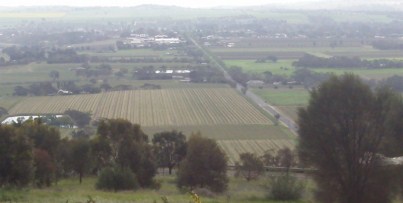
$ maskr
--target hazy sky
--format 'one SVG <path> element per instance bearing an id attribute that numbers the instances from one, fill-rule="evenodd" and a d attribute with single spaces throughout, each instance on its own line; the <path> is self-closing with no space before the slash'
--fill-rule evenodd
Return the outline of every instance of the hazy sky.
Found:
<path id="1" fill-rule="evenodd" d="M 0 6 L 35 6 L 56 5 L 79 6 L 134 6 L 144 4 L 172 5 L 187 7 L 204 7 L 227 6 L 238 6 L 261 5 L 275 2 L 279 3 L 290 2 L 296 2 L 299 0 L 0 0 Z"/>

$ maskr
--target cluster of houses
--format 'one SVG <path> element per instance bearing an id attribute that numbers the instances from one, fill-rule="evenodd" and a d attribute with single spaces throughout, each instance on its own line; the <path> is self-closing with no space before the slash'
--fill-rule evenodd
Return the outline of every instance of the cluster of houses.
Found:
<path id="1" fill-rule="evenodd" d="M 129 38 L 128 36 L 123 43 L 123 44 L 128 45 L 139 47 L 144 47 L 151 44 L 164 45 L 168 45 L 184 43 L 186 41 L 181 40 L 180 38 L 174 37 L 170 37 L 166 35 L 162 35 L 150 36 L 147 34 L 131 34 Z"/>
<path id="2" fill-rule="evenodd" d="M 172 77 L 172 79 L 181 81 L 182 82 L 190 82 L 190 78 L 189 75 L 191 71 L 186 69 L 182 70 L 178 69 L 176 70 L 169 69 L 165 70 L 157 70 L 156 69 L 155 74 L 163 74 L 168 75 Z"/>

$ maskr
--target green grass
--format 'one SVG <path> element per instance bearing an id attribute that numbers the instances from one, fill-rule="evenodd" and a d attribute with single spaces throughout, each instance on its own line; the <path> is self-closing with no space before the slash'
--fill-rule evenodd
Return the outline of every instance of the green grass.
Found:
<path id="1" fill-rule="evenodd" d="M 291 119 L 296 122 L 297 120 L 298 122 L 298 109 L 300 108 L 304 108 L 305 106 L 306 105 L 303 105 L 299 106 L 276 106 L 277 110 L 278 109 L 285 114 Z"/>
<path id="2" fill-rule="evenodd" d="M 15 190 L 8 192 L 8 195 L 15 198 L 16 202 L 44 203 L 65 202 L 85 203 L 90 197 L 98 203 L 124 202 L 127 203 L 131 202 L 142 203 L 162 202 L 161 197 L 166 197 L 171 203 L 187 203 L 192 202 L 192 198 L 188 193 L 179 191 L 175 185 L 175 176 L 163 176 L 161 175 L 156 177 L 157 181 L 161 182 L 161 187 L 159 190 L 147 189 L 142 189 L 134 191 L 111 192 L 96 190 L 94 187 L 96 181 L 96 177 L 84 178 L 82 185 L 78 183 L 78 178 L 73 178 L 61 180 L 58 184 L 50 187 L 41 189 L 35 188 L 27 189 L 19 191 Z M 228 191 L 223 194 L 218 194 L 212 197 L 207 197 L 201 194 L 200 195 L 202 202 L 209 203 L 227 202 L 228 200 L 233 203 L 252 203 L 256 202 L 265 203 L 274 203 L 278 202 L 265 199 L 266 191 L 265 187 L 268 183 L 268 178 L 262 176 L 259 180 L 247 182 L 245 179 L 231 177 L 230 180 Z M 307 182 L 311 180 L 307 178 L 303 179 Z M 309 198 L 309 192 L 304 197 Z M 310 202 L 308 200 L 300 202 Z"/>
<path id="3" fill-rule="evenodd" d="M 0 70 L 0 83 L 18 83 L 31 82 L 46 81 L 50 81 L 49 73 L 54 70 L 59 71 L 59 80 L 72 80 L 77 79 L 74 72 L 69 70 L 69 68 L 74 68 L 80 66 L 80 64 L 58 64 L 36 63 L 32 63 L 25 65 L 19 65 L 3 67 Z"/>
<path id="4" fill-rule="evenodd" d="M 393 21 L 393 19 L 384 14 L 377 14 L 371 13 L 371 14 L 360 12 L 334 12 L 329 14 L 329 16 L 337 22 L 363 22 L 382 23 L 389 23 Z"/>
<path id="5" fill-rule="evenodd" d="M 1 107 L 5 108 L 9 110 L 10 109 L 16 104 L 22 100 L 23 100 L 24 97 L 19 97 L 10 96 L 6 97 L 0 97 L 0 107 Z"/>
<path id="6" fill-rule="evenodd" d="M 295 69 L 292 65 L 293 60 L 280 60 L 276 63 L 269 62 L 263 63 L 255 63 L 255 60 L 224 60 L 225 64 L 229 67 L 234 66 L 240 66 L 245 72 L 256 73 L 262 73 L 266 71 L 269 71 L 276 75 L 291 76 L 295 70 Z M 353 73 L 362 77 L 366 79 L 373 79 L 377 80 L 384 79 L 391 76 L 396 75 L 403 75 L 403 68 L 392 68 L 376 69 L 354 68 L 311 68 L 310 70 L 320 73 L 332 73 L 337 75 L 341 75 L 345 73 Z M 280 68 L 283 67 L 283 69 Z"/>
<path id="7" fill-rule="evenodd" d="M 314 68 L 313 71 L 321 73 L 333 73 L 337 75 L 340 75 L 346 73 L 352 73 L 360 76 L 364 78 L 365 79 L 371 79 L 380 80 L 395 75 L 403 75 L 403 68 L 394 68 L 374 69 L 353 68 Z"/>
<path id="8" fill-rule="evenodd" d="M 88 51 L 78 52 L 81 54 L 85 54 L 93 56 L 99 56 L 118 57 L 163 57 L 179 55 L 178 54 L 176 50 L 167 50 L 161 51 L 149 49 L 129 49 L 127 50 L 119 50 L 115 52 L 98 52 Z"/>
<path id="9" fill-rule="evenodd" d="M 295 87 L 291 89 L 287 87 L 282 86 L 277 89 L 271 88 L 257 89 L 253 89 L 252 91 L 270 104 L 274 106 L 279 110 L 285 114 L 290 118 L 296 122 L 298 118 L 297 114 L 298 108 L 303 107 L 307 105 L 309 101 L 309 94 L 307 90 L 301 87 Z"/>
<path id="10" fill-rule="evenodd" d="M 262 73 L 266 71 L 270 71 L 272 74 L 289 76 L 293 73 L 295 69 L 292 65 L 293 60 L 280 60 L 275 63 L 269 61 L 265 63 L 257 63 L 253 60 L 226 60 L 224 61 L 227 67 L 236 66 L 240 66 L 245 72 L 256 73 Z"/>
<path id="11" fill-rule="evenodd" d="M 162 89 L 167 89 L 188 88 L 219 88 L 230 87 L 226 84 L 220 83 L 188 83 L 175 80 L 132 80 L 128 78 L 124 79 L 114 79 L 116 78 L 108 80 L 108 83 L 113 87 L 119 85 L 130 85 L 134 88 L 139 88 L 145 84 L 145 83 L 157 85 L 160 85 Z"/>
<path id="12" fill-rule="evenodd" d="M 331 42 L 323 42 L 319 40 L 315 43 L 324 43 L 321 45 L 315 46 L 311 45 L 316 41 L 311 39 L 309 42 L 303 41 L 282 41 L 258 40 L 252 41 L 245 41 L 235 42 L 235 47 L 229 48 L 225 48 L 221 47 L 217 48 L 211 48 L 211 52 L 222 58 L 224 60 L 254 60 L 271 55 L 277 56 L 280 59 L 296 60 L 306 53 L 307 53 L 323 57 L 340 56 L 354 56 L 364 58 L 401 58 L 403 52 L 394 50 L 379 50 L 367 45 L 356 45 L 355 42 L 343 42 L 347 45 L 342 45 L 332 48 L 327 44 Z M 355 45 L 349 45 L 346 43 L 351 43 Z"/>
<path id="13" fill-rule="evenodd" d="M 338 53 L 349 52 L 357 52 L 364 51 L 379 52 L 383 52 L 383 51 L 375 49 L 369 46 L 349 47 L 351 46 L 345 47 L 338 47 L 332 48 L 328 46 L 302 46 L 290 44 L 288 45 L 281 46 L 263 47 L 245 47 L 237 48 L 239 47 L 227 48 L 213 48 L 211 51 L 215 53 L 219 53 L 224 52 L 228 53 L 237 52 L 273 52 L 278 51 L 291 52 L 323 52 L 321 53 L 330 52 Z"/>
<path id="14" fill-rule="evenodd" d="M 269 103 L 275 106 L 293 106 L 306 105 L 308 102 L 309 98 L 309 94 L 307 90 L 303 88 L 299 87 L 295 87 L 291 89 L 290 88 L 281 86 L 280 88 L 276 89 L 272 88 L 256 89 L 251 90 Z"/>

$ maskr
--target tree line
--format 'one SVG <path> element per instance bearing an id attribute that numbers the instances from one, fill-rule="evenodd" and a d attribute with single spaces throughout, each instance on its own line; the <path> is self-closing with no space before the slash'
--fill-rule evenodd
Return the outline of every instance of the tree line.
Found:
<path id="1" fill-rule="evenodd" d="M 371 69 L 394 68 L 403 68 L 403 61 L 398 60 L 382 59 L 368 60 L 362 59 L 358 57 L 336 56 L 328 58 L 315 56 L 310 54 L 306 54 L 293 63 L 294 67 L 317 68 L 366 68 Z"/>
<path id="2" fill-rule="evenodd" d="M 207 187 L 213 191 L 222 192 L 227 188 L 228 179 L 226 175 L 227 159 L 224 153 L 214 140 L 202 137 L 200 133 L 193 134 L 188 141 L 183 133 L 175 131 L 168 131 L 155 134 L 151 140 L 142 130 L 140 126 L 121 119 L 100 120 L 98 124 L 96 135 L 92 137 L 86 136 L 74 136 L 70 138 L 61 138 L 59 131 L 55 128 L 44 124 L 40 118 L 10 125 L 0 125 L 0 187 L 9 186 L 24 187 L 28 186 L 43 187 L 48 187 L 55 183 L 62 178 L 76 176 L 81 184 L 83 177 L 90 175 L 99 177 L 95 187 L 102 190 L 113 190 L 111 191 L 134 189 L 148 187 L 158 188 L 159 184 L 154 179 L 158 167 L 165 168 L 171 173 L 175 167 L 178 171 L 178 187 L 184 188 Z M 73 117 L 81 128 L 89 121 L 77 118 L 84 117 L 75 111 L 68 111 L 68 115 Z"/>

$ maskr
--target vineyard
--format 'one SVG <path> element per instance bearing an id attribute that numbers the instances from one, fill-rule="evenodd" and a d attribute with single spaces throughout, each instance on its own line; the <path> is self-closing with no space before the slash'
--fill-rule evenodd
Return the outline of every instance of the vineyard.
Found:
<path id="1" fill-rule="evenodd" d="M 180 89 L 146 90 L 120 91 L 97 94 L 87 95 L 57 96 L 28 98 L 20 102 L 9 110 L 10 115 L 34 114 L 60 114 L 69 109 L 73 109 L 85 112 L 91 112 L 93 118 L 123 118 L 129 120 L 134 123 L 138 123 L 143 126 L 167 126 L 208 125 L 237 124 L 271 124 L 270 120 L 255 108 L 245 99 L 235 91 L 229 88 L 203 88 L 199 89 Z"/>
<path id="2" fill-rule="evenodd" d="M 264 140 L 221 140 L 217 141 L 218 143 L 226 153 L 228 157 L 229 162 L 227 163 L 230 165 L 234 165 L 239 158 L 239 154 L 247 152 L 252 152 L 261 155 L 265 152 L 268 151 L 274 152 L 285 147 L 293 149 L 295 143 L 290 140 L 284 139 L 276 140 L 272 140 L 266 139 Z"/>
<path id="3" fill-rule="evenodd" d="M 199 131 L 204 136 L 211 138 L 216 139 L 218 143 L 225 152 L 229 160 L 228 165 L 234 165 L 239 159 L 239 154 L 245 152 L 251 152 L 262 156 L 264 152 L 269 150 L 276 151 L 284 147 L 294 148 L 295 144 L 295 136 L 290 133 L 287 128 L 282 126 L 268 125 L 249 124 L 247 125 L 227 125 L 205 126 L 184 126 L 172 128 L 156 127 L 145 127 L 144 130 L 149 136 L 164 130 L 177 130 L 182 132 L 187 135 L 189 135 L 193 132 Z"/>
<path id="4" fill-rule="evenodd" d="M 204 136 L 216 139 L 229 158 L 229 164 L 233 165 L 239 158 L 239 154 L 243 152 L 254 152 L 260 154 L 267 150 L 276 150 L 286 146 L 293 148 L 294 140 L 285 127 L 275 126 L 269 118 L 264 115 L 243 97 L 231 88 L 181 88 L 176 89 L 142 90 L 120 91 L 97 94 L 62 96 L 34 97 L 24 99 L 18 102 L 14 107 L 9 110 L 9 115 L 62 114 L 65 110 L 72 109 L 91 113 L 94 119 L 103 118 L 121 118 L 129 120 L 134 123 L 139 123 L 147 134 L 151 136 L 155 133 L 167 130 L 178 130 L 189 136 L 192 132 L 200 131 Z"/>

